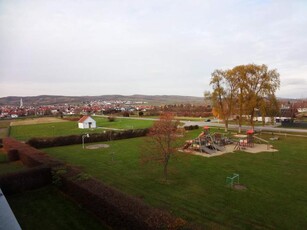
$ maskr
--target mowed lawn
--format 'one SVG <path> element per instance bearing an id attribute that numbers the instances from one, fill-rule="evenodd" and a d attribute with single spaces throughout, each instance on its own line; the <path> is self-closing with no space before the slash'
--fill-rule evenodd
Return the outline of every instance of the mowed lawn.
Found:
<path id="1" fill-rule="evenodd" d="M 11 129 L 10 136 L 15 138 L 19 140 L 27 140 L 33 137 L 43 137 L 62 136 L 78 134 L 103 132 L 105 129 L 103 128 L 112 129 L 138 129 L 151 127 L 154 121 L 146 120 L 142 120 L 128 119 L 118 118 L 113 122 L 108 122 L 107 118 L 99 117 L 92 117 L 96 120 L 98 128 L 92 129 L 79 129 L 78 126 L 77 121 L 72 121 L 52 123 L 38 124 L 28 125 L 12 126 Z"/>
<path id="2" fill-rule="evenodd" d="M 142 199 L 153 206 L 167 210 L 176 215 L 205 227 L 216 229 L 307 229 L 307 138 L 286 136 L 274 142 L 274 146 L 279 149 L 279 152 L 254 154 L 242 152 L 230 153 L 221 156 L 209 158 L 185 154 L 179 152 L 170 160 L 169 175 L 169 183 L 164 183 L 162 179 L 162 166 L 154 163 L 148 164 L 143 164 L 139 155 L 147 150 L 145 138 L 138 138 L 108 142 L 109 148 L 92 150 L 82 149 L 80 145 L 44 149 L 48 154 L 74 165 L 80 166 L 85 172 L 119 189 Z M 225 186 L 225 179 L 233 173 L 240 173 L 240 182 L 248 188 L 244 191 L 233 190 Z M 188 133 L 188 137 L 194 137 L 199 134 L 199 130 Z M 260 136 L 266 139 L 271 136 Z"/>

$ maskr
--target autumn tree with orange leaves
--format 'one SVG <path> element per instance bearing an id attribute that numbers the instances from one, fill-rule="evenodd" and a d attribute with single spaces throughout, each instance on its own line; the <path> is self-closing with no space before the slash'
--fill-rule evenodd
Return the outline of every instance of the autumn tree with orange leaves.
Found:
<path id="1" fill-rule="evenodd" d="M 160 116 L 160 119 L 155 122 L 148 135 L 150 139 L 151 145 L 153 151 L 151 157 L 147 158 L 147 160 L 153 160 L 157 161 L 163 165 L 163 174 L 166 181 L 168 178 L 168 167 L 169 161 L 171 157 L 176 150 L 176 146 L 177 132 L 177 127 L 179 123 L 178 120 L 175 120 L 173 114 L 167 113 Z"/>

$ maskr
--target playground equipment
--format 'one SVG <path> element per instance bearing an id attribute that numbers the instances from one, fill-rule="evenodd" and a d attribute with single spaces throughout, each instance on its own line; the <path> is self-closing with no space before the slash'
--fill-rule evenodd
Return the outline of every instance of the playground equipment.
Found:
<path id="1" fill-rule="evenodd" d="M 222 136 L 222 134 L 216 133 L 212 134 L 211 136 L 209 127 L 205 126 L 203 132 L 196 138 L 192 140 L 188 140 L 183 147 L 184 151 L 186 149 L 191 149 L 195 151 L 200 151 L 198 152 L 212 154 L 216 152 L 217 151 L 224 151 L 225 149 L 225 145 L 230 143 L 229 139 Z"/>
<path id="2" fill-rule="evenodd" d="M 247 130 L 246 134 L 246 138 L 244 139 L 240 139 L 236 144 L 234 148 L 234 150 L 238 150 L 245 149 L 247 147 L 254 147 L 254 130 Z"/>

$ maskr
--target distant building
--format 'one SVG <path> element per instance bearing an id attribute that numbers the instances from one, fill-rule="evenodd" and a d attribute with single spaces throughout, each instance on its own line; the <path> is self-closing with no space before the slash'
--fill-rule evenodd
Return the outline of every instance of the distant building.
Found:
<path id="1" fill-rule="evenodd" d="M 18 107 L 23 108 L 23 101 L 21 97 L 20 102 L 20 106 Z"/>
<path id="2" fill-rule="evenodd" d="M 11 118 L 18 118 L 18 114 L 11 114 Z"/>
<path id="3" fill-rule="evenodd" d="M 92 118 L 89 116 L 83 116 L 78 122 L 78 128 L 82 129 L 95 128 L 96 128 L 96 121 Z"/>

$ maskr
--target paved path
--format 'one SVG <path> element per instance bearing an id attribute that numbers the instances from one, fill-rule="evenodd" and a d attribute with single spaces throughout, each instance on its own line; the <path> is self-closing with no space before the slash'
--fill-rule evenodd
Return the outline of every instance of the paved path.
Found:
<path id="1" fill-rule="evenodd" d="M 254 130 L 258 131 L 277 132 L 297 133 L 302 133 L 302 134 L 306 133 L 307 135 L 307 129 L 284 128 L 281 128 L 273 126 L 256 126 L 255 125 Z M 219 127 L 224 128 L 224 123 L 210 122 L 194 121 L 180 120 L 180 122 L 184 123 L 185 126 L 193 125 L 197 125 L 201 127 L 205 126 L 214 127 Z M 151 121 L 160 120 L 157 118 L 135 117 L 134 117 L 118 117 L 121 119 L 127 119 L 146 120 L 153 120 Z M 234 129 L 238 130 L 238 125 L 230 124 L 229 125 L 229 129 Z M 241 128 L 242 130 L 246 130 L 251 129 L 251 126 L 242 126 Z M 100 115 L 100 117 L 106 117 L 108 116 Z"/>
<path id="2" fill-rule="evenodd" d="M 272 126 L 256 126 L 255 125 L 254 130 L 258 131 L 277 132 L 297 133 L 307 133 L 307 129 L 303 129 L 287 128 L 280 128 Z M 220 127 L 224 128 L 224 124 L 221 123 L 205 122 L 187 121 L 189 122 L 185 122 L 185 125 L 197 125 L 201 127 L 203 126 L 216 127 Z M 229 125 L 229 129 L 238 129 L 238 125 L 230 124 Z M 251 126 L 242 126 L 242 130 L 246 130 L 251 129 Z"/>

